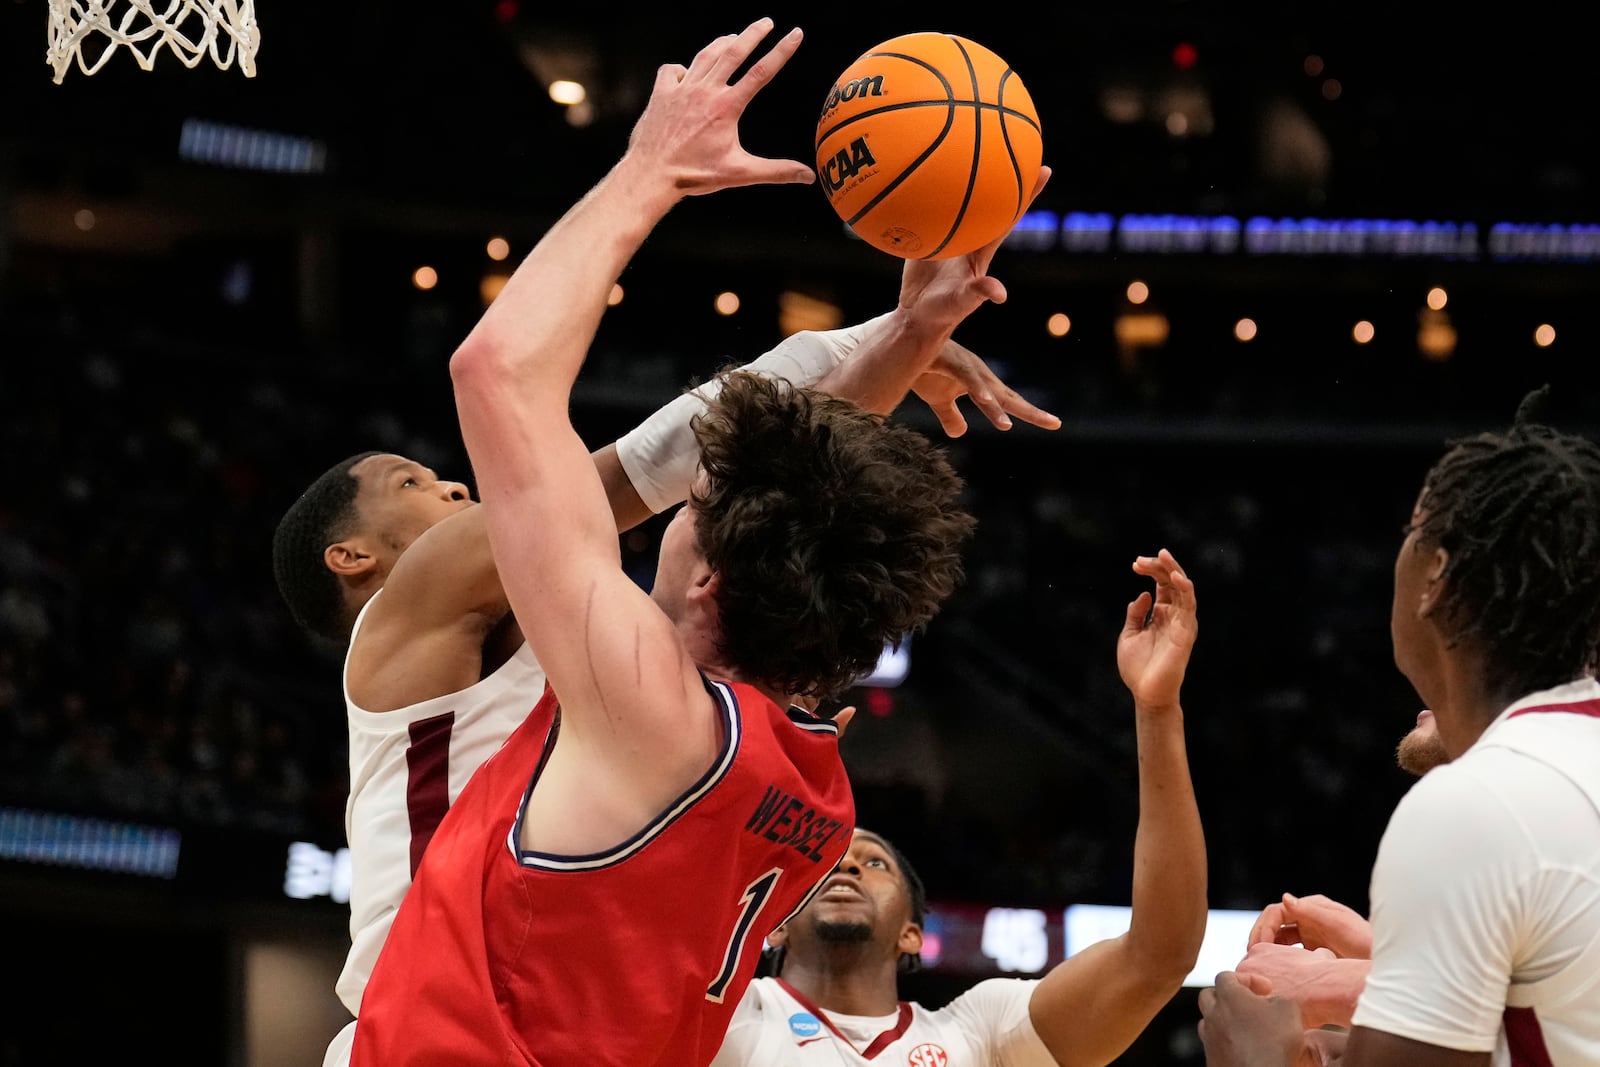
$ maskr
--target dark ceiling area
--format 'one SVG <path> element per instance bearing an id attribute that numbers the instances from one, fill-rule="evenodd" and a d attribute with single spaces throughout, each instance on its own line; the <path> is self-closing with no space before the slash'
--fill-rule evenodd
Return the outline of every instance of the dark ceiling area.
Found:
<path id="1" fill-rule="evenodd" d="M 417 457 L 448 477 L 470 477 L 446 365 L 502 276 L 621 153 L 658 68 L 765 14 L 806 40 L 741 123 L 751 152 L 809 160 L 818 115 L 837 74 L 884 39 L 928 29 L 965 35 L 1008 60 L 1037 104 L 1052 178 L 1039 209 L 1117 220 L 1102 246 L 1014 240 L 994 260 L 1010 300 L 964 321 L 957 338 L 1063 427 L 996 430 L 968 405 L 969 434 L 946 442 L 981 520 L 960 596 L 915 644 L 905 686 L 867 693 L 851 732 L 861 819 L 909 850 L 935 898 L 1027 906 L 1125 900 L 1136 813 L 1134 727 L 1112 647 L 1137 581 L 1128 558 L 1168 546 L 1195 576 L 1204 621 L 1184 700 L 1217 907 L 1253 909 L 1285 889 L 1363 905 L 1371 857 L 1392 806 L 1410 784 L 1392 750 L 1419 710 L 1389 643 L 1394 557 L 1421 478 L 1448 436 L 1503 425 L 1527 391 L 1549 383 L 1552 423 L 1600 433 L 1595 294 L 1600 265 L 1600 191 L 1591 48 L 1574 12 L 1543 1 L 1470 11 L 1467 6 L 1200 0 L 1104 4 L 554 4 L 533 0 L 258 0 L 256 76 L 159 53 L 150 71 L 117 53 L 94 75 L 47 64 L 51 0 L 0 0 L 0 460 L 34 476 L 0 508 L 0 804 L 203 827 L 230 871 L 241 868 L 241 830 L 341 846 L 349 772 L 336 660 L 295 630 L 270 577 L 270 535 L 288 502 L 336 457 L 376 447 Z M 900 262 L 850 237 L 817 187 L 736 189 L 679 203 L 622 274 L 628 298 L 606 313 L 574 396 L 574 424 L 599 445 L 727 357 L 750 358 L 782 339 L 781 300 L 798 292 L 855 324 L 892 307 Z M 190 949 L 176 985 L 146 981 L 147 940 L 88 935 L 80 909 L 27 937 L 19 968 L 50 977 L 94 942 L 93 999 L 162 1026 L 174 994 L 203 1009 L 225 988 L 221 948 Z M 1483 253 L 1418 252 L 1407 245 L 1192 252 L 1180 242 L 1208 220 L 1315 225 L 1468 227 Z M 1192 1000 L 1181 1000 L 1137 1064 L 1197 1064 Z M 547 96 L 548 79 L 584 78 L 594 112 L 584 124 Z M 661 523 L 623 539 L 629 572 L 648 579 Z M 1516 222 L 1539 254 L 1493 255 L 1490 232 Z M 248 143 L 304 167 L 237 165 Z M 939 437 L 927 405 L 908 397 L 903 418 Z M 35 1026 L 56 1062 L 70 1026 Z M 51 914 L 76 906 L 46 882 Z M 225 1041 L 188 1026 L 180 1039 Z M 715 306 L 737 290 L 738 315 Z"/>
<path id="2" fill-rule="evenodd" d="M 1371 2 L 1319 5 L 1196 3 L 947 8 L 937 15 L 900 4 L 614 7 L 486 0 L 416 2 L 257 2 L 261 42 L 254 79 L 205 63 L 191 70 L 162 53 L 148 72 L 120 54 L 91 77 L 74 68 L 56 85 L 45 62 L 47 0 L 3 0 L 0 4 L 1 175 L 19 190 L 74 188 L 103 196 L 164 198 L 182 120 L 196 118 L 314 139 L 327 147 L 327 174 L 269 194 L 306 206 L 344 203 L 350 213 L 392 196 L 395 223 L 424 228 L 477 227 L 480 214 L 537 218 L 562 209 L 620 152 L 659 62 L 688 60 L 700 45 L 765 13 L 808 34 L 798 54 L 751 108 L 744 128 L 747 145 L 759 153 L 807 158 L 817 114 L 835 75 L 867 48 L 900 33 L 930 29 L 962 34 L 998 52 L 1018 73 L 1036 101 L 1055 178 L 1038 205 L 1055 210 L 1584 222 L 1597 186 L 1592 122 L 1585 118 L 1590 62 L 1569 20 L 1524 4 L 1475 20 L 1457 8 L 1416 12 Z M 715 214 L 741 229 L 754 221 L 768 239 L 828 232 L 834 221 L 822 198 L 779 195 L 730 195 Z M 593 122 L 576 129 L 545 95 L 540 79 L 566 68 L 582 70 L 592 86 Z M 200 182 L 188 181 L 179 195 L 201 200 Z M 1183 114 L 1183 133 L 1171 132 L 1172 115 Z"/>
<path id="3" fill-rule="evenodd" d="M 430 369 L 480 314 L 484 272 L 509 268 L 621 153 L 661 62 L 686 62 L 712 37 L 741 29 L 761 13 L 807 34 L 797 54 L 750 106 L 740 129 L 751 152 L 809 160 L 819 111 L 836 78 L 857 56 L 894 35 L 931 30 L 962 34 L 1004 57 L 1034 97 L 1054 178 L 1035 206 L 1062 220 L 1076 212 L 1119 220 L 1117 238 L 1096 250 L 1010 244 L 995 268 L 1020 308 L 974 318 L 963 338 L 976 349 L 1047 367 L 1014 326 L 1071 311 L 1074 342 L 1104 358 L 1130 277 L 1154 284 L 1172 324 L 1170 375 L 1193 353 L 1209 367 L 1235 316 L 1257 316 L 1262 365 L 1313 355 L 1331 381 L 1387 380 L 1402 363 L 1343 364 L 1351 321 L 1371 319 L 1388 354 L 1415 361 L 1419 303 L 1431 285 L 1452 286 L 1460 375 L 1506 366 L 1540 322 L 1558 321 L 1569 353 L 1590 344 L 1586 314 L 1600 248 L 1596 200 L 1600 187 L 1585 40 L 1554 7 L 1522 4 L 1488 18 L 1360 1 L 1332 6 L 1202 2 L 923 10 L 897 4 L 561 8 L 526 0 L 256 1 L 260 43 L 255 77 L 159 52 L 150 70 L 117 53 L 93 76 L 71 68 L 57 84 L 46 60 L 48 0 L 0 0 L 0 281 L 0 296 L 29 307 L 83 295 L 94 309 L 176 310 L 181 327 L 246 344 L 289 322 L 343 350 L 403 348 Z M 894 290 L 898 262 L 850 236 L 818 187 L 740 188 L 681 202 L 629 266 L 631 315 L 613 317 L 610 339 L 636 352 L 659 347 L 659 324 L 684 308 L 707 308 L 717 286 L 740 286 L 751 309 L 772 307 L 789 291 L 814 296 L 853 322 L 878 313 Z M 1576 232 L 1588 251 L 1524 257 L 1394 253 L 1235 255 L 1155 253 L 1126 244 L 1128 218 L 1468 226 L 1482 248 L 1498 224 Z M 183 156 L 186 133 L 196 123 L 314 146 L 316 167 L 274 173 Z M 586 122 L 548 98 L 548 81 L 570 75 L 589 86 Z M 727 350 L 769 340 L 706 315 L 698 340 Z M 1052 403 L 1093 394 L 1055 381 L 1021 382 Z M 439 268 L 438 290 L 414 292 L 410 273 L 419 262 Z M 501 268 L 484 257 L 490 235 L 507 237 L 511 256 Z M 680 380 L 683 366 L 664 362 L 661 380 Z M 1364 390 L 1363 411 L 1392 390 Z"/>

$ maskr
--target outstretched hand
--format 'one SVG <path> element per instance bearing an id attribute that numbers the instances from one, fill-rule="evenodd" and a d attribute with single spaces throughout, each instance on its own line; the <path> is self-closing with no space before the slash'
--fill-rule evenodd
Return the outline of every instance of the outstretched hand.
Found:
<path id="1" fill-rule="evenodd" d="M 1008 296 L 1003 283 L 988 274 L 988 268 L 1008 233 L 963 256 L 934 260 L 907 259 L 903 268 L 899 305 L 908 323 L 920 334 L 950 336 L 959 324 L 984 303 L 1004 303 Z M 964 347 L 947 340 L 937 360 L 916 380 L 911 390 L 929 406 L 950 438 L 962 436 L 969 426 L 957 403 L 962 396 L 970 396 L 981 412 L 1000 430 L 1010 429 L 1013 417 L 1046 429 L 1058 429 L 1061 419 L 1033 405 L 999 379 L 981 359 Z M 1030 207 L 1051 177 L 1051 168 L 1043 166 L 1027 203 Z"/>
<path id="2" fill-rule="evenodd" d="M 1132 570 L 1155 580 L 1155 593 L 1143 592 L 1129 604 L 1117 647 L 1117 661 L 1121 678 L 1139 705 L 1150 707 L 1178 706 L 1183 678 L 1197 634 L 1196 605 L 1193 585 L 1169 551 L 1163 548 L 1156 557 L 1137 557 Z"/>
<path id="3" fill-rule="evenodd" d="M 937 417 L 946 435 L 952 438 L 961 437 L 969 426 L 957 403 L 962 396 L 970 396 L 977 408 L 1000 430 L 1010 430 L 1014 418 L 1044 429 L 1057 430 L 1062 424 L 1059 417 L 1034 405 L 1000 379 L 980 357 L 951 339 L 947 342 L 938 357 L 913 385 L 913 391 Z"/>
<path id="4" fill-rule="evenodd" d="M 994 257 L 1008 235 L 1009 231 L 984 246 L 965 255 L 941 259 L 907 259 L 903 266 L 899 306 L 917 330 L 928 333 L 950 333 L 976 309 L 986 303 L 1004 303 L 1008 297 L 1005 285 L 987 273 Z M 1051 168 L 1043 166 L 1019 219 L 1047 184 L 1052 173 Z"/>
<path id="5" fill-rule="evenodd" d="M 758 157 L 746 151 L 740 143 L 738 124 L 748 104 L 792 57 L 803 38 L 799 28 L 790 31 L 736 81 L 728 81 L 774 27 L 771 18 L 760 18 L 738 34 L 720 36 L 700 50 L 689 66 L 665 63 L 659 69 L 646 107 L 631 132 L 627 154 L 655 173 L 670 176 L 674 188 L 682 195 L 703 195 L 725 188 L 764 183 L 809 183 L 815 180 L 814 168 L 801 161 Z"/>

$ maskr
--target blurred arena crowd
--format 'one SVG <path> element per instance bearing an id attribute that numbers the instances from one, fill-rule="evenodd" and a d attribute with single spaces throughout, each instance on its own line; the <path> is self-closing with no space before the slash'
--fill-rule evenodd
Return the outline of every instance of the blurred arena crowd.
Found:
<path id="1" fill-rule="evenodd" d="M 854 693 L 862 712 L 844 743 L 863 823 L 891 836 L 915 859 L 935 897 L 1037 906 L 1126 901 L 1135 802 L 1131 706 L 1116 674 L 1113 645 L 1125 604 L 1142 588 L 1128 567 L 1134 556 L 1169 547 L 1196 581 L 1202 629 L 1186 691 L 1190 754 L 1212 857 L 1212 907 L 1254 908 L 1284 890 L 1326 893 L 1360 906 L 1377 836 L 1408 781 L 1393 763 L 1393 746 L 1420 709 L 1390 660 L 1387 625 L 1393 559 L 1414 487 L 1449 428 L 1423 417 L 1440 391 L 1453 391 L 1454 411 L 1487 427 L 1509 419 L 1518 389 L 1465 368 L 1429 368 L 1374 399 L 1388 409 L 1353 433 L 1315 377 L 1266 376 L 1240 362 L 1201 373 L 1186 359 L 1129 361 L 1105 358 L 1060 367 L 1054 389 L 1037 369 L 1040 401 L 1067 420 L 1058 433 L 982 426 L 947 444 L 967 478 L 980 523 L 964 587 L 927 633 L 912 638 L 905 681 Z M 370 447 L 406 453 L 453 477 L 469 477 L 454 425 L 442 350 L 423 360 L 345 358 L 221 330 L 181 335 L 133 310 L 39 301 L 0 312 L 0 349 L 7 353 L 0 419 L 11 490 L 0 497 L 0 805 L 107 816 L 180 827 L 251 828 L 341 846 L 347 776 L 338 651 L 312 645 L 293 625 L 272 584 L 269 543 L 278 515 L 310 479 L 342 456 Z M 642 585 L 649 582 L 659 523 L 625 537 L 624 552 Z M 650 409 L 644 402 L 587 412 L 599 444 Z M 696 373 L 685 354 L 676 385 Z M 1394 418 L 1413 404 L 1415 423 Z"/>

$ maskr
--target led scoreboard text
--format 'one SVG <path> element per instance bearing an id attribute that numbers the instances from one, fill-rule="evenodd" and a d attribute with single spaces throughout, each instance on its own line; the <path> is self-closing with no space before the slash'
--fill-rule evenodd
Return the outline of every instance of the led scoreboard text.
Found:
<path id="1" fill-rule="evenodd" d="M 1060 251 L 1077 254 L 1139 254 L 1181 256 L 1274 256 L 1452 260 L 1466 262 L 1522 262 L 1585 263 L 1600 262 L 1600 223 L 1559 224 L 1356 218 L 1291 218 L 1077 212 L 1060 213 L 1042 210 L 1025 214 L 1007 239 L 1007 246 L 1034 251 Z"/>

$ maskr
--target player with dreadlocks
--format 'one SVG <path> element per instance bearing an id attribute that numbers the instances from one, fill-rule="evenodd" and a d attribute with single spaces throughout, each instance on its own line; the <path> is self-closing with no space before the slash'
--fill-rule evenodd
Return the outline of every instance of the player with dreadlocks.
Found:
<path id="1" fill-rule="evenodd" d="M 1396 564 L 1391 627 L 1396 663 L 1430 709 L 1450 761 L 1422 776 L 1400 802 L 1382 838 L 1371 881 L 1373 964 L 1355 1011 L 1339 1067 L 1477 1067 L 1531 1064 L 1561 1067 L 1600 1064 L 1600 686 L 1592 675 L 1600 630 L 1600 446 L 1534 420 L 1543 389 L 1527 396 L 1509 430 L 1456 439 L 1425 477 Z M 1208 1067 L 1287 1065 L 1326 1033 L 1306 1036 L 1293 998 L 1267 995 L 1262 983 L 1227 972 L 1199 998 Z"/>

